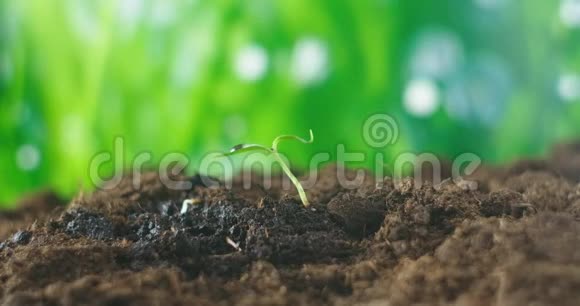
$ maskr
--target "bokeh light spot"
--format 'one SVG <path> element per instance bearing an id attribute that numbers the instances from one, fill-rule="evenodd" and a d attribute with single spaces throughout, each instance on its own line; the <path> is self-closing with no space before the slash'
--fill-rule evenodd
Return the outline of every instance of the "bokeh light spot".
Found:
<path id="1" fill-rule="evenodd" d="M 329 60 L 328 57 L 328 49 L 325 43 L 316 38 L 302 38 L 296 45 L 293 52 L 291 64 L 291 73 L 296 82 L 302 85 L 309 85 L 318 83 L 326 78 L 328 71 Z"/>
<path id="2" fill-rule="evenodd" d="M 97 4 L 84 0 L 69 0 L 67 5 L 68 11 L 68 18 L 71 25 L 71 29 L 75 31 L 78 38 L 88 43 L 95 42 L 101 34 L 102 29 L 101 26 L 101 21 L 96 14 L 98 10 L 94 9 Z"/>
<path id="3" fill-rule="evenodd" d="M 404 93 L 404 105 L 406 110 L 413 115 L 420 117 L 426 117 L 432 115 L 438 107 L 439 101 L 439 90 L 434 82 L 428 79 L 415 79 L 408 82 L 407 86 Z"/>
<path id="4" fill-rule="evenodd" d="M 151 12 L 151 21 L 152 25 L 160 28 L 171 24 L 176 18 L 177 14 L 177 10 L 175 2 L 171 1 L 163 0 L 157 0 L 152 3 Z"/>
<path id="5" fill-rule="evenodd" d="M 483 53 L 473 57 L 456 77 L 451 79 L 445 83 L 446 89 L 444 103 L 445 108 L 450 117 L 471 124 L 481 124 L 487 126 L 492 126 L 501 119 L 512 92 L 512 79 L 510 70 L 503 59 L 495 54 Z"/>
<path id="6" fill-rule="evenodd" d="M 173 61 L 171 74 L 172 78 L 172 82 L 177 88 L 184 89 L 190 88 L 198 73 L 199 69 L 198 65 L 199 53 L 197 46 L 197 42 L 191 34 L 181 42 L 177 48 Z"/>
<path id="7" fill-rule="evenodd" d="M 70 154 L 80 154 L 84 148 L 81 147 L 85 142 L 85 136 L 86 131 L 83 119 L 80 115 L 70 114 L 65 116 L 60 123 L 60 134 L 59 141 L 60 139 L 61 150 Z"/>
<path id="8" fill-rule="evenodd" d="M 242 80 L 252 82 L 262 79 L 266 72 L 268 67 L 268 56 L 266 51 L 263 47 L 254 44 L 244 47 L 237 52 L 235 60 L 235 67 L 234 67 L 236 75 Z"/>
<path id="9" fill-rule="evenodd" d="M 494 10 L 499 9 L 505 4 L 506 0 L 474 0 L 475 5 L 480 8 L 486 10 Z"/>
<path id="10" fill-rule="evenodd" d="M 570 27 L 580 27 L 580 0 L 561 0 L 560 5 L 559 12 L 560 18 L 563 24 Z"/>
<path id="11" fill-rule="evenodd" d="M 120 29 L 121 33 L 124 37 L 128 37 L 132 36 L 135 32 L 138 24 L 143 14 L 144 5 L 143 0 L 119 0 L 118 5 L 118 13 L 120 25 Z"/>
<path id="12" fill-rule="evenodd" d="M 564 74 L 559 77 L 557 85 L 557 90 L 560 97 L 563 101 L 570 102 L 580 99 L 580 76 L 576 74 Z"/>
<path id="13" fill-rule="evenodd" d="M 415 76 L 427 78 L 441 79 L 446 78 L 454 74 L 462 64 L 464 55 L 463 45 L 455 33 L 439 29 L 428 29 L 419 34 L 416 40 L 410 60 L 411 75 Z"/>
<path id="14" fill-rule="evenodd" d="M 36 146 L 29 144 L 24 144 L 18 148 L 16 154 L 16 158 L 17 166 L 22 170 L 26 171 L 30 171 L 35 169 L 39 166 L 41 158 L 40 151 Z"/>

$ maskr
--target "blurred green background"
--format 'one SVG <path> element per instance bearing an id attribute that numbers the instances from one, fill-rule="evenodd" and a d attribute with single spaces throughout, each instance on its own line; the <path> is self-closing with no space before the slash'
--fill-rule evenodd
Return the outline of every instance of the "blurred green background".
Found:
<path id="1" fill-rule="evenodd" d="M 403 151 L 428 151 L 452 158 L 462 152 L 474 152 L 493 163 L 542 154 L 555 142 L 580 136 L 580 0 L 521 1 L 511 0 L 216 0 L 212 1 L 192 0 L 0 0 L 0 203 L 10 203 L 24 192 L 48 186 L 69 197 L 81 186 L 90 187 L 87 174 L 90 160 L 97 152 L 112 151 L 114 136 L 124 136 L 126 157 L 148 150 L 157 162 L 167 152 L 180 151 L 192 157 L 192 172 L 202 154 L 244 142 L 268 144 L 274 136 L 290 133 L 305 136 L 311 127 L 317 139 L 313 145 L 288 145 L 283 148 L 297 165 L 306 165 L 309 155 L 322 151 L 333 153 L 340 142 L 350 151 L 374 152 L 361 138 L 363 122 L 373 113 L 390 113 L 400 124 L 400 139 L 384 151 L 390 158 Z"/>

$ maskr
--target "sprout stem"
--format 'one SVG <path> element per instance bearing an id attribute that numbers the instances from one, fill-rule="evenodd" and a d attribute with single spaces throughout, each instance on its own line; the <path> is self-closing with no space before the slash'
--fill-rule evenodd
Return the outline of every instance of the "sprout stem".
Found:
<path id="1" fill-rule="evenodd" d="M 283 171 L 290 179 L 296 188 L 299 194 L 300 198 L 302 202 L 305 207 L 309 207 L 310 204 L 307 197 L 302 185 L 298 179 L 291 171 L 279 155 L 277 151 L 274 151 L 273 154 L 276 160 L 277 160 L 281 167 Z"/>

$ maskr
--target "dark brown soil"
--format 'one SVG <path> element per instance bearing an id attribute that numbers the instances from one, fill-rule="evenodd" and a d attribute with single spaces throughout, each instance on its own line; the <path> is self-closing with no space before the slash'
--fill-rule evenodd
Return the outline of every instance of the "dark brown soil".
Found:
<path id="1" fill-rule="evenodd" d="M 473 176 L 481 183 L 478 191 L 466 190 L 448 182 L 435 186 L 425 183 L 420 186 L 410 179 L 395 184 L 389 180 L 377 184 L 370 180 L 354 190 L 341 188 L 336 177 L 336 166 L 325 167 L 316 186 L 308 191 L 313 206 L 304 209 L 294 194 L 286 195 L 279 180 L 273 180 L 273 190 L 266 190 L 256 183 L 247 191 L 237 184 L 231 191 L 219 185 L 206 187 L 199 176 L 177 178 L 193 183 L 193 189 L 175 192 L 164 187 L 154 173 L 144 174 L 142 187 L 135 190 L 128 175 L 116 189 L 78 196 L 65 206 L 54 194 L 44 192 L 23 200 L 17 210 L 0 214 L 0 293 L 1 305 L 491 305 L 580 305 L 580 145 L 558 146 L 546 161 L 522 161 L 505 168 L 484 168 Z M 186 214 L 179 214 L 184 199 L 196 199 Z"/>

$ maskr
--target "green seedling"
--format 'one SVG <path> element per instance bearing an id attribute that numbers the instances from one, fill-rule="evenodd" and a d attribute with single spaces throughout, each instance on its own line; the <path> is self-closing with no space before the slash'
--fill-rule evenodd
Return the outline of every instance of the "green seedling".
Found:
<path id="1" fill-rule="evenodd" d="M 280 155 L 278 149 L 278 144 L 283 140 L 295 140 L 307 144 L 313 143 L 314 139 L 313 131 L 309 129 L 310 139 L 306 140 L 300 137 L 292 135 L 282 135 L 277 137 L 273 140 L 271 148 L 262 145 L 254 144 L 242 144 L 234 146 L 229 152 L 223 154 L 223 156 L 229 156 L 245 152 L 256 151 L 264 151 L 273 156 L 280 165 L 283 171 L 290 179 L 298 191 L 300 198 L 304 206 L 308 207 L 310 204 L 302 185 L 296 176 L 291 171 Z"/>
<path id="2" fill-rule="evenodd" d="M 284 173 L 288 176 L 298 192 L 301 200 L 304 206 L 308 207 L 310 204 L 302 185 L 296 176 L 291 171 L 278 152 L 278 144 L 283 140 L 295 140 L 307 144 L 313 143 L 314 139 L 312 130 L 309 130 L 310 134 L 310 139 L 306 140 L 300 137 L 292 135 L 282 135 L 277 137 L 273 140 L 271 148 L 262 145 L 254 144 L 240 144 L 233 147 L 226 153 L 221 153 L 220 156 L 225 157 L 246 152 L 259 151 L 264 151 L 273 156 L 280 165 Z M 190 199 L 188 199 L 183 202 L 180 214 L 186 213 L 189 205 L 196 204 Z"/>

